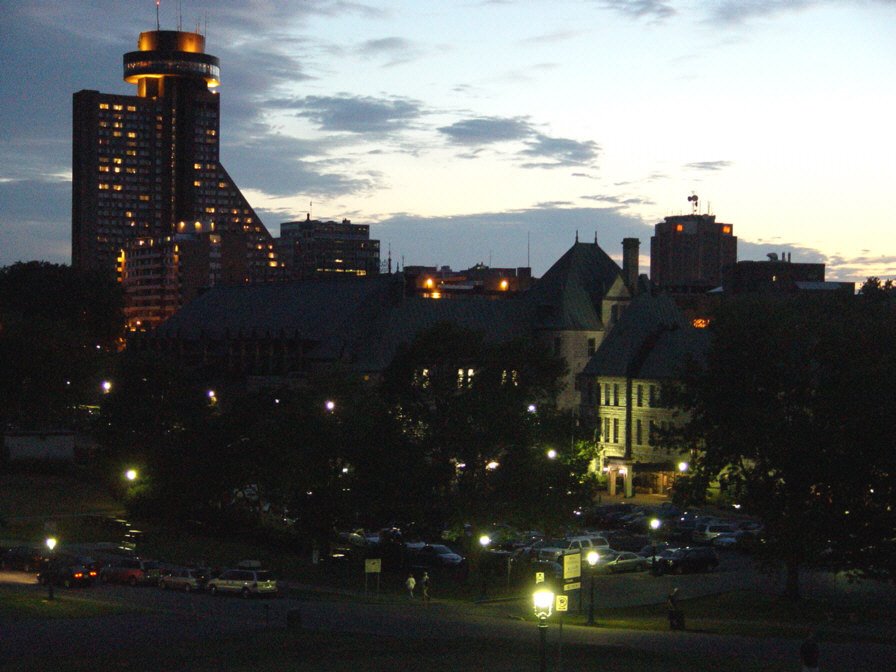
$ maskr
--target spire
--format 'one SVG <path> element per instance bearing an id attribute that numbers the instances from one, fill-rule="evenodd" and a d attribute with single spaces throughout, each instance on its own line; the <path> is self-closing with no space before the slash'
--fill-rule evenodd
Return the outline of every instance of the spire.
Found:
<path id="1" fill-rule="evenodd" d="M 578 230 L 576 230 L 575 237 L 575 243 L 578 243 L 579 241 Z"/>

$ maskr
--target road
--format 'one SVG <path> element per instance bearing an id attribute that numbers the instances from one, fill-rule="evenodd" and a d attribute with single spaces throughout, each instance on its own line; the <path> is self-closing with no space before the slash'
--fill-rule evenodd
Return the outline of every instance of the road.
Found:
<path id="1" fill-rule="evenodd" d="M 524 606 L 519 603 L 494 603 L 483 605 L 435 602 L 429 606 L 396 598 L 374 601 L 277 599 L 264 601 L 167 592 L 152 588 L 98 585 L 86 590 L 56 592 L 61 598 L 111 601 L 146 609 L 142 612 L 83 619 L 37 620 L 1 623 L 0 669 L 12 670 L 51 651 L 63 651 L 80 658 L 97 651 L 157 644 L 175 638 L 204 638 L 223 633 L 285 627 L 287 611 L 300 610 L 304 629 L 386 635 L 398 633 L 424 638 L 447 638 L 460 641 L 471 638 L 499 638 L 532 647 L 536 637 L 534 623 L 519 620 Z M 662 652 L 678 650 L 710 659 L 723 660 L 734 658 L 755 663 L 758 669 L 767 662 L 794 662 L 799 642 L 790 639 L 730 637 L 687 632 L 644 632 L 566 625 L 563 635 L 564 642 L 588 645 L 615 646 Z M 704 575 L 656 578 L 643 574 L 627 577 L 598 577 L 600 599 L 607 607 L 617 602 L 647 599 L 667 592 L 673 581 L 684 595 L 716 591 L 738 581 L 741 572 L 722 572 Z M 825 669 L 846 672 L 896 669 L 896 645 L 824 642 L 822 647 Z M 2 591 L 43 591 L 30 574 L 0 573 Z M 553 639 L 559 634 L 556 625 L 548 631 Z"/>

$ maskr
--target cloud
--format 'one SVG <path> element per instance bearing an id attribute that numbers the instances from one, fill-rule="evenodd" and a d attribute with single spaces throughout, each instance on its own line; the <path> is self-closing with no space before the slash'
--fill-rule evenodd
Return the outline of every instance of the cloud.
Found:
<path id="1" fill-rule="evenodd" d="M 408 62 L 419 56 L 420 51 L 413 42 L 401 37 L 388 37 L 365 41 L 357 49 L 358 54 L 365 58 L 375 58 L 380 57 L 388 59 L 385 65 L 389 67 Z"/>
<path id="2" fill-rule="evenodd" d="M 744 23 L 755 17 L 773 16 L 780 13 L 798 11 L 813 5 L 821 4 L 821 0 L 752 0 L 748 2 L 743 0 L 726 0 L 715 4 L 710 14 L 711 20 L 723 24 L 734 25 Z"/>
<path id="3" fill-rule="evenodd" d="M 530 158 L 534 157 L 546 159 L 546 161 L 524 163 L 523 168 L 551 168 L 573 166 L 584 166 L 591 165 L 597 157 L 601 148 L 593 141 L 579 141 L 563 138 L 554 138 L 540 134 L 527 143 L 527 148 L 521 152 L 521 155 Z"/>
<path id="4" fill-rule="evenodd" d="M 527 120 L 519 118 L 478 117 L 460 121 L 437 129 L 441 133 L 447 136 L 453 143 L 465 145 L 486 145 L 494 143 L 522 140 L 532 136 L 534 132 L 532 127 Z"/>
<path id="5" fill-rule="evenodd" d="M 516 267 L 530 264 L 534 275 L 541 276 L 574 243 L 577 233 L 581 241 L 592 241 L 596 235 L 598 242 L 607 253 L 621 261 L 621 239 L 628 237 L 639 238 L 645 246 L 654 229 L 637 217 L 621 213 L 616 208 L 577 208 L 563 207 L 563 202 L 550 202 L 526 209 L 503 212 L 487 212 L 457 216 L 427 217 L 404 213 L 385 216 L 371 223 L 371 237 L 381 241 L 382 258 L 386 259 L 387 249 L 392 249 L 393 268 L 403 260 L 408 265 L 449 265 L 455 269 L 464 269 L 480 262 L 496 267 Z"/>
<path id="6" fill-rule="evenodd" d="M 613 10 L 633 18 L 647 18 L 656 21 L 660 21 L 672 17 L 677 13 L 668 0 L 603 0 L 600 4 L 605 8 Z"/>
<path id="7" fill-rule="evenodd" d="M 611 195 L 586 195 L 581 197 L 586 200 L 591 200 L 608 203 L 624 207 L 626 206 L 641 205 L 656 205 L 653 201 L 648 199 L 636 197 L 625 198 Z"/>
<path id="8" fill-rule="evenodd" d="M 573 166 L 590 166 L 598 156 L 600 149 L 599 145 L 593 141 L 581 141 L 565 138 L 556 138 L 539 133 L 529 121 L 523 118 L 477 117 L 456 122 L 436 129 L 449 138 L 452 143 L 475 148 L 461 155 L 462 158 L 475 158 L 480 147 L 506 142 L 522 141 L 525 147 L 515 155 L 522 159 L 521 168 L 553 168 Z M 531 159 L 544 159 L 537 162 Z"/>
<path id="9" fill-rule="evenodd" d="M 57 263 L 69 263 L 71 251 L 71 183 L 59 179 L 49 180 L 26 179 L 24 180 L 0 181 L 0 266 L 9 265 L 18 261 L 45 260 Z M 41 204 L 40 209 L 35 210 L 34 206 L 36 202 Z"/>
<path id="10" fill-rule="evenodd" d="M 730 167 L 733 165 L 733 161 L 721 160 L 710 161 L 687 163 L 684 167 L 692 170 L 709 171 L 719 171 Z"/>
<path id="11" fill-rule="evenodd" d="M 337 96 L 310 96 L 292 99 L 276 99 L 267 101 L 267 105 L 295 111 L 297 116 L 307 118 L 326 131 L 345 132 L 360 134 L 378 134 L 405 129 L 422 114 L 422 107 L 419 102 L 411 99 L 394 97 L 390 98 L 378 98 L 341 94 Z"/>

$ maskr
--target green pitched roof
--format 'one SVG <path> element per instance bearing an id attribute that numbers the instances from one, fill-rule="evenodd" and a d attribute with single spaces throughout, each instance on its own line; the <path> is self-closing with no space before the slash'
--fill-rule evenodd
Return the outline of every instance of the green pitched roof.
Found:
<path id="1" fill-rule="evenodd" d="M 594 376 L 625 377 L 662 380 L 677 377 L 681 366 L 691 358 L 702 361 L 708 346 L 708 336 L 704 330 L 696 329 L 688 323 L 671 298 L 664 294 L 654 296 L 644 292 L 633 299 L 611 331 L 604 340 L 583 370 L 583 375 Z"/>
<path id="2" fill-rule="evenodd" d="M 570 330 L 601 330 L 604 326 L 601 317 L 601 303 L 612 287 L 621 277 L 621 268 L 595 243 L 584 243 L 576 242 L 545 274 L 526 294 L 525 298 L 534 306 L 539 327 L 547 329 Z"/>

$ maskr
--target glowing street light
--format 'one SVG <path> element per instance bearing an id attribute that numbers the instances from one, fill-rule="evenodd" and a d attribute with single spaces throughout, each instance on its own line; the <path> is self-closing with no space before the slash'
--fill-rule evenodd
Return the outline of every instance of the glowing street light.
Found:
<path id="1" fill-rule="evenodd" d="M 680 473 L 684 473 L 688 471 L 689 467 L 688 463 L 684 461 L 678 463 L 678 469 Z"/>
<path id="2" fill-rule="evenodd" d="M 658 518 L 655 518 L 651 519 L 649 524 L 652 531 L 655 532 L 661 527 L 661 522 Z"/>
<path id="3" fill-rule="evenodd" d="M 126 480 L 131 482 L 135 481 L 138 477 L 138 473 L 136 469 L 130 468 L 125 471 L 124 475 Z"/>
<path id="4" fill-rule="evenodd" d="M 101 382 L 101 388 L 104 394 L 108 394 L 111 390 L 112 386 L 111 382 L 107 380 Z"/>
<path id="5" fill-rule="evenodd" d="M 546 456 L 550 459 L 552 460 L 557 458 L 558 454 L 556 450 L 552 448 L 546 452 Z"/>
<path id="6" fill-rule="evenodd" d="M 553 592 L 547 589 L 539 589 L 533 593 L 533 603 L 535 616 L 538 618 L 538 626 L 540 638 L 540 672 L 546 672 L 547 668 L 546 663 L 546 642 L 547 620 L 551 615 L 555 597 Z"/>
<path id="7" fill-rule="evenodd" d="M 326 400 L 324 405 L 326 410 L 326 411 L 331 412 L 335 411 L 334 410 L 336 405 L 334 401 L 332 400 Z"/>

